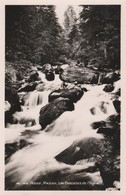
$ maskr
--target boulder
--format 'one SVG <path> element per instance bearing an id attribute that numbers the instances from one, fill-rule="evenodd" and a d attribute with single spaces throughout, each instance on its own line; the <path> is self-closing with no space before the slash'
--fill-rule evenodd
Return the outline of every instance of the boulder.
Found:
<path id="1" fill-rule="evenodd" d="M 22 91 L 27 92 L 34 91 L 37 85 L 37 83 L 36 82 L 32 82 L 30 83 L 26 83 L 19 88 L 18 91 L 19 92 L 24 92 Z"/>
<path id="2" fill-rule="evenodd" d="M 113 136 L 118 138 L 116 139 L 121 139 L 119 138 L 120 136 L 120 123 L 119 125 L 120 121 L 120 115 L 118 114 L 116 115 L 111 115 L 103 122 L 101 126 L 99 126 L 97 133 L 101 133 L 108 136 Z"/>
<path id="3" fill-rule="evenodd" d="M 112 92 L 114 90 L 114 86 L 113 83 L 111 84 L 107 84 L 103 89 L 103 91 L 108 92 Z"/>
<path id="4" fill-rule="evenodd" d="M 72 102 L 76 103 L 79 99 L 80 101 L 80 99 L 83 95 L 84 92 L 80 89 L 82 88 L 77 87 L 79 88 L 75 88 L 67 89 L 68 88 L 64 89 L 60 89 L 56 90 L 51 93 L 50 92 L 49 98 L 49 102 L 50 102 L 60 97 L 65 98 L 69 98 Z"/>
<path id="5" fill-rule="evenodd" d="M 53 72 L 47 72 L 46 71 L 45 76 L 48 81 L 53 81 L 55 78 L 55 76 Z"/>
<path id="6" fill-rule="evenodd" d="M 103 78 L 102 79 L 102 83 L 105 84 L 110 84 L 119 80 L 120 78 L 120 74 L 115 72 L 112 72 L 104 74 Z"/>
<path id="7" fill-rule="evenodd" d="M 73 165 L 77 163 L 76 162 L 82 159 L 86 159 L 88 160 L 94 156 L 95 155 L 99 155 L 100 153 L 101 146 L 102 142 L 100 139 L 92 137 L 88 138 L 83 138 L 78 140 L 74 142 L 73 143 L 73 144 L 66 149 L 55 157 L 57 161 L 67 163 L 65 164 L 69 164 Z"/>
<path id="8" fill-rule="evenodd" d="M 60 75 L 60 79 L 66 82 L 71 83 L 75 82 L 76 81 L 81 84 L 97 84 L 98 82 L 98 74 L 97 72 L 92 70 L 88 68 L 82 67 L 72 66 L 67 67 L 69 68 L 64 69 L 64 70 Z"/>
<path id="9" fill-rule="evenodd" d="M 43 70 L 44 73 L 53 72 L 53 68 L 51 64 L 45 64 L 42 66 Z"/>
<path id="10" fill-rule="evenodd" d="M 32 70 L 30 73 L 29 78 L 29 82 L 33 82 L 38 80 L 38 76 L 39 76 L 38 72 L 36 70 Z"/>
<path id="11" fill-rule="evenodd" d="M 64 71 L 63 70 L 60 66 L 58 66 L 53 70 L 55 70 L 55 74 L 60 74 Z"/>
<path id="12" fill-rule="evenodd" d="M 67 98 L 60 98 L 62 97 L 58 98 L 44 106 L 44 107 L 41 108 L 39 118 L 39 123 L 41 126 L 43 130 L 47 125 L 51 124 L 55 119 L 56 119 L 63 113 L 66 111 L 70 111 L 74 110 L 74 106 L 73 102 L 72 102 Z"/>
<path id="13" fill-rule="evenodd" d="M 102 121 L 97 121 L 99 122 L 95 122 L 91 124 L 91 127 L 94 129 L 100 128 L 102 126 L 104 126 L 102 125 L 106 122 Z"/>

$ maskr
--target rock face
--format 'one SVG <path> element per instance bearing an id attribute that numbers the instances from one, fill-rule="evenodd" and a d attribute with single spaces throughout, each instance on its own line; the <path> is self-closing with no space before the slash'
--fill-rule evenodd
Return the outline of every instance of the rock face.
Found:
<path id="1" fill-rule="evenodd" d="M 5 90 L 5 101 L 8 101 L 11 106 L 10 105 L 10 109 L 5 112 L 5 124 L 8 123 L 12 123 L 12 114 L 16 112 L 17 111 L 21 111 L 21 105 L 20 107 L 19 97 L 16 91 L 10 87 L 7 87 L 6 85 Z"/>
<path id="2" fill-rule="evenodd" d="M 86 68 L 82 67 L 84 68 L 81 68 L 77 66 L 70 66 L 62 72 L 60 76 L 61 80 L 66 81 L 64 82 L 69 82 L 71 83 L 77 81 L 78 83 L 85 84 L 97 84 L 98 82 L 98 73 L 90 69 Z"/>
<path id="3" fill-rule="evenodd" d="M 72 102 L 76 103 L 79 99 L 80 101 L 80 99 L 83 95 L 84 92 L 80 89 L 82 88 L 77 87 L 79 88 L 64 89 L 62 89 L 56 90 L 51 93 L 50 92 L 49 98 L 49 102 L 50 102 L 60 97 L 65 98 L 69 98 Z"/>
<path id="4" fill-rule="evenodd" d="M 47 125 L 51 124 L 55 119 L 57 119 L 63 112 L 67 111 L 71 111 L 74 110 L 74 106 L 73 102 L 72 102 L 67 98 L 61 98 L 62 97 L 55 99 L 55 100 L 41 108 L 39 118 L 39 123 L 41 126 L 43 130 Z"/>

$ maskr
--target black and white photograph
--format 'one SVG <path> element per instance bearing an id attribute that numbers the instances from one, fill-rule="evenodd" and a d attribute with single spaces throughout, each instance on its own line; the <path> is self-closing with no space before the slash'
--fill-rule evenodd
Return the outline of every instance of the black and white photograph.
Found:
<path id="1" fill-rule="evenodd" d="M 62 3 L 40 4 L 32 4 L 32 0 L 30 4 L 5 4 L 5 72 L 4 91 L 5 95 L 4 100 L 4 165 L 4 190 L 7 191 L 96 191 L 121 191 L 121 163 L 122 159 L 121 152 L 121 91 L 121 66 L 121 4 L 95 4 L 91 3 L 87 4 L 77 4 L 76 1 L 70 4 Z"/>

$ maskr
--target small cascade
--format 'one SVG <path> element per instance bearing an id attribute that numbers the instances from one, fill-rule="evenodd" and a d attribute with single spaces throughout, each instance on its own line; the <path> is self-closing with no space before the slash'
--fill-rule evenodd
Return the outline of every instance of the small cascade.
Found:
<path id="1" fill-rule="evenodd" d="M 40 109 L 48 103 L 48 96 L 50 92 L 50 91 L 39 92 L 37 91 L 33 91 L 33 93 L 32 91 L 26 100 L 25 105 L 23 107 L 23 111 L 19 112 L 17 112 L 13 115 L 14 119 L 14 121 L 18 122 L 20 124 L 25 124 L 27 128 L 27 126 L 32 126 L 39 123 L 39 121 L 38 121 Z"/>
<path id="2" fill-rule="evenodd" d="M 44 81 L 45 86 L 45 90 L 50 90 L 54 89 L 54 90 L 60 87 L 62 82 L 59 77 L 59 75 L 55 75 L 55 80 L 51 81 L 46 80 L 45 75 L 45 74 L 39 71 L 38 72 L 39 76 L 41 79 L 43 83 Z"/>
<path id="3" fill-rule="evenodd" d="M 35 91 L 31 92 L 28 99 L 26 100 L 25 105 L 25 106 L 30 107 L 28 108 L 39 106 L 37 105 L 42 105 L 43 106 L 48 103 L 48 96 L 50 92 L 51 91 L 38 92 L 40 91 Z"/>

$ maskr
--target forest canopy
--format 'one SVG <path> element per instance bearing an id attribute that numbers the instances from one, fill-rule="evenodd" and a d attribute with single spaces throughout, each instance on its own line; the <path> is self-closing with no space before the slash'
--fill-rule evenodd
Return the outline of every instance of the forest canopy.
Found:
<path id="1" fill-rule="evenodd" d="M 68 6 L 68 7 L 64 14 L 64 28 L 60 26 L 56 14 L 54 5 L 41 5 L 37 6 L 29 5 L 31 6 L 17 5 L 7 5 L 5 9 L 6 17 L 6 45 L 5 43 L 6 49 L 6 61 L 12 62 L 16 61 L 25 60 L 29 61 L 33 63 L 42 65 L 46 63 L 53 63 L 56 61 L 62 61 L 66 63 L 71 60 L 77 61 L 78 59 L 86 66 L 95 66 L 99 68 L 99 69 L 105 67 L 105 68 L 120 69 L 120 5 L 80 5 L 81 9 L 80 13 L 79 18 L 76 17 L 76 13 L 72 6 Z"/>

